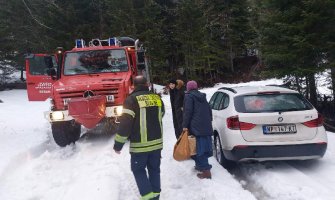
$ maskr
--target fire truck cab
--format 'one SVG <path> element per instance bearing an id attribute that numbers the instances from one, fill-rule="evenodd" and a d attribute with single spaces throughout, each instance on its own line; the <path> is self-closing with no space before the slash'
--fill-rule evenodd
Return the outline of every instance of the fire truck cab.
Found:
<path id="1" fill-rule="evenodd" d="M 139 41 L 128 37 L 114 37 L 105 40 L 95 39 L 91 40 L 86 47 L 85 41 L 81 39 L 75 40 L 75 46 L 72 50 L 63 52 L 62 48 L 58 48 L 56 53 L 51 55 L 45 54 L 29 54 L 26 58 L 26 76 L 28 99 L 31 101 L 44 101 L 50 98 L 51 106 L 51 110 L 44 113 L 45 117 L 51 124 L 53 138 L 58 145 L 63 147 L 78 140 L 81 133 L 81 125 L 89 129 L 95 128 L 98 124 L 105 123 L 105 126 L 117 128 L 117 119 L 122 113 L 122 105 L 125 99 L 133 91 L 133 78 L 138 75 L 146 76 L 150 86 L 150 81 L 148 64 L 145 52 Z"/>

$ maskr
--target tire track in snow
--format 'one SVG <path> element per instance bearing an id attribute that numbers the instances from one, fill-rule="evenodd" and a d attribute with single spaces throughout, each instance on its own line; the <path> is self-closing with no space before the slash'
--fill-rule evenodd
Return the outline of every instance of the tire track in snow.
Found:
<path id="1" fill-rule="evenodd" d="M 51 152 L 55 150 L 56 148 L 54 145 L 50 144 L 50 141 L 46 141 L 41 144 L 31 148 L 27 151 L 25 152 L 23 152 L 13 157 L 8 164 L 4 169 L 0 175 L 0 180 L 3 180 L 12 173 L 20 167 L 33 159 L 37 158 L 45 152 L 47 151 Z"/>
<path id="2" fill-rule="evenodd" d="M 331 195 L 335 189 L 335 181 L 334 177 L 335 173 L 335 147 L 332 142 L 335 141 L 335 136 L 332 132 L 328 132 L 328 145 L 326 153 L 323 158 L 319 159 L 301 161 L 297 160 L 287 161 L 272 161 L 257 163 L 247 163 L 239 164 L 236 169 L 231 171 L 242 184 L 247 189 L 254 194 L 258 198 L 262 200 L 273 199 L 283 199 L 287 196 L 287 199 L 297 199 L 308 200 L 313 198 L 316 199 L 334 199 Z M 293 193 L 290 196 L 289 193 Z"/>
<path id="3" fill-rule="evenodd" d="M 47 131 L 47 133 L 48 137 L 46 141 L 40 144 L 28 149 L 27 151 L 23 152 L 20 153 L 12 158 L 11 159 L 8 164 L 1 173 L 0 176 L 0 180 L 2 180 L 11 173 L 14 172 L 18 168 L 28 162 L 39 157 L 44 153 L 47 152 L 51 153 L 58 149 L 62 149 L 64 148 L 58 146 L 53 139 L 51 131 Z M 94 141 L 103 141 L 106 139 L 107 135 L 100 135 L 93 134 L 90 136 L 86 136 L 87 132 L 84 132 L 80 138 L 77 142 L 78 144 L 83 143 L 91 143 Z M 107 137 L 111 138 L 111 135 Z"/>
<path id="4" fill-rule="evenodd" d="M 79 141 L 74 145 L 70 145 L 64 148 L 60 148 L 54 144 L 46 142 L 35 147 L 13 158 L 8 168 L 1 177 L 0 182 L 1 187 L 0 196 L 3 195 L 0 199 L 14 199 L 69 199 L 68 197 L 73 195 L 74 191 L 79 191 L 81 187 L 90 189 L 84 189 L 83 193 L 91 191 L 93 193 L 101 194 L 101 191 L 106 191 L 106 186 L 111 185 L 115 189 L 114 179 L 119 177 L 118 172 L 113 172 L 113 168 L 118 164 L 111 161 L 109 153 L 109 146 L 110 141 L 105 138 L 96 137 Z M 55 195 L 44 193 L 44 188 L 48 188 L 49 193 L 55 193 L 62 192 L 54 196 Z M 106 196 L 111 192 L 104 192 Z M 53 177 L 49 180 L 47 177 Z M 23 192 L 15 192 L 20 190 Z M 113 189 L 114 192 L 118 190 Z"/>
<path id="5" fill-rule="evenodd" d="M 335 172 L 335 165 L 328 165 L 327 160 L 321 159 L 317 160 L 299 161 L 290 161 L 286 163 L 310 178 L 314 180 L 314 182 L 324 186 L 323 187 L 330 191 L 335 190 L 335 181 L 334 177 L 331 172 Z M 334 160 L 333 163 L 335 164 Z"/>
<path id="6" fill-rule="evenodd" d="M 319 183 L 312 177 L 287 163 L 283 161 L 268 161 L 270 162 L 254 163 L 245 163 L 239 164 L 235 170 L 231 170 L 231 172 L 242 185 L 245 188 L 255 195 L 256 198 L 262 200 L 268 200 L 273 199 L 284 200 L 296 199 L 303 200 L 316 199 L 325 200 L 332 199 L 330 191 L 326 189 L 323 185 Z M 306 164 L 309 163 L 305 161 L 300 161 Z"/>
<path id="7" fill-rule="evenodd" d="M 266 200 L 271 199 L 270 195 L 262 188 L 262 186 L 256 184 L 245 174 L 243 172 L 241 168 L 241 164 L 237 164 L 237 165 L 235 168 L 228 170 L 241 185 L 244 189 L 249 191 L 250 192 L 259 200 Z"/>

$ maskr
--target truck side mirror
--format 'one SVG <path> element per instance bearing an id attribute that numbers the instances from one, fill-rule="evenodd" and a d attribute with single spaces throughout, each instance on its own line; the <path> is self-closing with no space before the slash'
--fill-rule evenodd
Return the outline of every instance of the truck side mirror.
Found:
<path id="1" fill-rule="evenodd" d="M 56 69 L 54 68 L 50 68 L 52 69 L 48 68 L 47 71 L 47 73 L 48 75 L 53 77 L 57 75 Z"/>
<path id="2" fill-rule="evenodd" d="M 137 67 L 138 70 L 145 70 L 145 64 L 138 64 Z"/>
<path id="3" fill-rule="evenodd" d="M 30 59 L 34 58 L 35 55 L 31 53 L 27 53 L 26 55 L 25 53 L 25 59 Z"/>
<path id="4" fill-rule="evenodd" d="M 47 68 L 52 69 L 50 68 L 54 68 L 54 66 L 52 56 L 45 56 L 44 59 L 45 64 Z"/>
<path id="5" fill-rule="evenodd" d="M 137 54 L 137 69 L 140 70 L 144 70 L 145 68 L 145 56 L 144 51 L 138 51 Z"/>

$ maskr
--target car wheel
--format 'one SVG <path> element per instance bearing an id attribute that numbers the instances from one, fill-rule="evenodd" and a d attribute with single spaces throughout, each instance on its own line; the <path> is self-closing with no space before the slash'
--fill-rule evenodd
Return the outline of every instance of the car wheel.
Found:
<path id="1" fill-rule="evenodd" d="M 227 169 L 231 169 L 235 167 L 236 165 L 236 163 L 232 161 L 227 159 L 224 154 L 223 152 L 221 143 L 220 138 L 217 133 L 216 135 L 215 133 L 214 142 L 214 153 L 215 157 L 220 164 L 225 168 Z"/>

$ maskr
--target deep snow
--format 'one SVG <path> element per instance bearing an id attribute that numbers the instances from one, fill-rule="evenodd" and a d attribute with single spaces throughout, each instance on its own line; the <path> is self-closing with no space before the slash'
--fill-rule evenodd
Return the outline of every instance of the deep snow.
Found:
<path id="1" fill-rule="evenodd" d="M 0 98 L 5 102 L 0 104 L 0 200 L 61 200 L 84 199 L 135 200 L 140 198 L 134 179 L 130 170 L 128 143 L 119 156 L 112 151 L 113 138 L 102 135 L 92 135 L 83 138 L 78 142 L 65 148 L 58 147 L 50 137 L 50 125 L 43 117 L 43 111 L 49 110 L 49 102 L 28 102 L 25 89 L 0 92 Z M 241 164 L 238 168 L 230 173 L 219 165 L 213 157 L 209 160 L 213 167 L 213 180 L 201 180 L 196 177 L 193 161 L 176 162 L 172 157 L 173 146 L 175 142 L 169 97 L 164 94 L 163 98 L 167 112 L 163 120 L 164 130 L 164 149 L 162 153 L 162 160 L 161 171 L 162 187 L 161 200 L 168 200 L 206 200 L 293 199 L 305 200 L 310 199 L 335 199 L 335 142 L 335 137 L 334 133 L 328 133 L 329 140 L 327 153 L 323 159 L 311 161 L 270 162 Z M 234 85 L 256 85 L 281 84 L 281 80 L 270 80 L 259 82 L 254 82 Z M 203 89 L 208 99 L 220 86 L 233 86 L 230 84 L 219 84 L 212 88 Z"/>
<path id="2" fill-rule="evenodd" d="M 114 143 L 113 138 L 100 135 L 82 139 L 74 145 L 63 148 L 57 147 L 50 138 L 50 126 L 43 118 L 43 111 L 48 109 L 48 102 L 27 102 L 26 91 L 22 90 L 0 92 L 0 98 L 5 102 L 0 104 L 0 184 L 0 200 L 46 200 L 88 199 L 131 200 L 139 199 L 139 194 L 134 179 L 130 170 L 130 157 L 127 144 L 120 155 L 115 154 L 112 149 Z M 194 164 L 192 161 L 178 162 L 173 160 L 172 155 L 173 146 L 175 142 L 170 105 L 168 101 L 169 96 L 163 96 L 167 111 L 163 120 L 164 128 L 164 149 L 162 155 L 161 175 L 162 181 L 162 190 L 161 199 L 188 199 L 192 200 L 213 199 L 255 199 L 251 193 L 243 188 L 233 176 L 215 162 L 213 158 L 209 161 L 213 164 L 213 180 L 200 180 L 196 177 L 196 173 L 193 169 Z"/>

